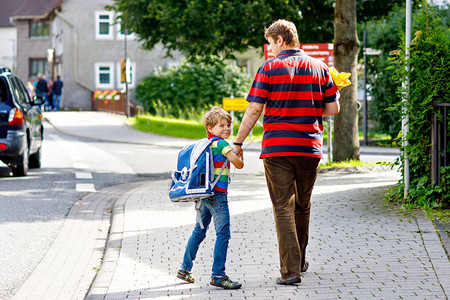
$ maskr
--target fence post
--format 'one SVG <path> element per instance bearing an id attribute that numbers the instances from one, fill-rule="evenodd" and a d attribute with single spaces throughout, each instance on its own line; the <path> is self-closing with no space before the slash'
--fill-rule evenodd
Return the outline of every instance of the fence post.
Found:
<path id="1" fill-rule="evenodd" d="M 436 111 L 434 111 L 431 117 L 431 181 L 433 185 L 440 184 L 438 183 L 439 179 L 439 155 L 438 134 L 438 127 L 437 120 Z M 436 108 L 434 104 L 432 105 Z"/>

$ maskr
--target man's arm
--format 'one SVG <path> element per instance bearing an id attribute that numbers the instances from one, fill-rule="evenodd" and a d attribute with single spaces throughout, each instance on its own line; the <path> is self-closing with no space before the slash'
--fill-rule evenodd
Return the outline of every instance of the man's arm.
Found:
<path id="1" fill-rule="evenodd" d="M 325 117 L 338 114 L 340 111 L 340 104 L 338 100 L 330 103 L 325 103 L 325 105 L 323 109 L 322 117 Z"/>
<path id="2" fill-rule="evenodd" d="M 235 142 L 239 143 L 243 143 L 246 138 L 256 123 L 260 116 L 264 108 L 264 104 L 259 103 L 255 102 L 250 102 L 250 103 L 246 110 L 238 132 L 236 136 Z M 241 146 L 235 146 L 235 151 L 236 155 L 241 156 L 242 152 Z"/>

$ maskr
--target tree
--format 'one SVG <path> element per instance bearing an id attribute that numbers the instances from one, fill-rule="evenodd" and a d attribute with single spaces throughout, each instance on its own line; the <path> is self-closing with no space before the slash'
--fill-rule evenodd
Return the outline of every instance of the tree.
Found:
<path id="1" fill-rule="evenodd" d="M 190 59 L 203 58 L 207 60 L 213 56 L 220 55 L 227 58 L 233 57 L 233 53 L 246 51 L 250 46 L 262 49 L 265 42 L 263 31 L 264 27 L 279 18 L 289 19 L 298 24 L 302 22 L 298 11 L 300 10 L 299 6 L 289 1 L 281 0 L 254 1 L 250 0 L 234 1 L 221 0 L 217 1 L 207 0 L 194 0 L 190 1 L 170 0 L 161 1 L 155 0 L 114 0 L 114 4 L 110 8 L 120 12 L 120 21 L 124 27 L 137 34 L 142 41 L 145 48 L 151 49 L 158 43 L 164 44 L 169 52 L 179 50 Z M 312 26 L 315 33 L 320 32 L 320 26 Z"/>
<path id="2" fill-rule="evenodd" d="M 356 8 L 355 0 L 337 0 L 335 8 L 334 27 L 335 38 L 334 45 L 334 58 L 336 69 L 342 72 L 347 72 L 351 74 L 352 85 L 341 90 L 341 96 L 340 100 L 341 106 L 341 112 L 335 116 L 335 124 L 333 146 L 333 160 L 338 161 L 353 159 L 359 160 L 360 149 L 359 142 L 358 126 L 357 103 L 357 60 L 360 44 L 357 36 L 356 25 Z"/>

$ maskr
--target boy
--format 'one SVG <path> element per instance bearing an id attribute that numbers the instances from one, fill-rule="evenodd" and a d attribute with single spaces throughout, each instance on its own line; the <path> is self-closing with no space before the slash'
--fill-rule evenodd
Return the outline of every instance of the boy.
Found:
<path id="1" fill-rule="evenodd" d="M 210 285 L 221 287 L 225 289 L 238 289 L 242 286 L 240 283 L 231 281 L 225 273 L 225 266 L 228 244 L 230 237 L 230 218 L 227 197 L 229 162 L 214 188 L 214 195 L 207 199 L 202 200 L 198 209 L 204 226 L 203 230 L 197 222 L 191 236 L 188 241 L 183 260 L 182 267 L 178 272 L 177 277 L 190 283 L 194 283 L 194 278 L 191 273 L 194 261 L 201 242 L 205 239 L 208 226 L 213 218 L 217 236 L 214 251 L 214 258 Z M 229 145 L 225 140 L 230 136 L 231 130 L 231 115 L 221 108 L 216 106 L 204 115 L 204 123 L 209 139 L 213 140 L 211 146 L 213 155 L 215 174 L 216 179 L 227 159 L 238 169 L 243 168 L 244 162 L 238 157 L 237 157 Z"/>

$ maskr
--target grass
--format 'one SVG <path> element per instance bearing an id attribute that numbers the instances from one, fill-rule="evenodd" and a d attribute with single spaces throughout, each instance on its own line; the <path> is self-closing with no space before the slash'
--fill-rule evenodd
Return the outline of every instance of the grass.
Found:
<path id="1" fill-rule="evenodd" d="M 146 132 L 151 132 L 157 134 L 183 138 L 194 139 L 200 139 L 205 137 L 206 135 L 205 129 L 202 123 L 196 121 L 192 121 L 177 119 L 173 119 L 144 115 L 146 116 L 139 116 L 129 119 L 129 120 L 133 127 L 135 129 Z"/>
<path id="2" fill-rule="evenodd" d="M 181 119 L 167 118 L 145 115 L 143 115 L 127 119 L 132 125 L 134 129 L 146 132 L 150 132 L 156 134 L 191 139 L 200 139 L 206 137 L 206 132 L 203 123 L 198 121 L 185 120 Z M 264 129 L 260 126 L 256 126 L 253 130 L 253 139 L 260 140 Z M 237 134 L 239 128 L 236 123 L 233 128 L 234 136 Z"/>
<path id="3" fill-rule="evenodd" d="M 377 162 L 371 162 L 369 163 L 351 159 L 353 160 L 349 160 L 338 162 L 329 162 L 325 164 L 320 164 L 320 168 L 325 170 L 330 169 L 338 168 L 340 169 L 344 169 L 360 167 L 368 167 L 378 165 L 381 163 Z"/>

